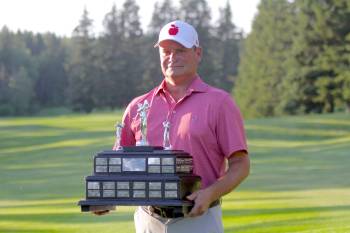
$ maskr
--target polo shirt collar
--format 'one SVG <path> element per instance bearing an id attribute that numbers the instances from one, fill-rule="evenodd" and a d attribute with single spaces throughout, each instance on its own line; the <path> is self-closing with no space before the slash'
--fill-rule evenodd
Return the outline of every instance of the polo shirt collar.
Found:
<path id="1" fill-rule="evenodd" d="M 187 90 L 188 95 L 189 94 L 195 92 L 206 92 L 208 88 L 208 85 L 202 81 L 198 74 L 189 86 Z M 161 92 L 165 93 L 166 83 L 164 78 L 163 80 L 156 90 L 155 93 L 155 95 L 157 95 Z"/>

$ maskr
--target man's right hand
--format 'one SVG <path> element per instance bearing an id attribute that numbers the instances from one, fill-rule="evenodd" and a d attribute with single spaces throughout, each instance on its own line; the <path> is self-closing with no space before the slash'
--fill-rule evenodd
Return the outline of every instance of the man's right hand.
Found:
<path id="1" fill-rule="evenodd" d="M 93 211 L 93 214 L 100 216 L 104 215 L 110 212 L 109 210 L 103 210 L 101 211 Z"/>
<path id="2" fill-rule="evenodd" d="M 110 205 L 105 206 L 101 205 L 102 206 L 90 206 L 90 211 L 94 214 L 99 216 L 104 215 L 110 212 L 110 210 L 116 210 L 116 206 Z"/>

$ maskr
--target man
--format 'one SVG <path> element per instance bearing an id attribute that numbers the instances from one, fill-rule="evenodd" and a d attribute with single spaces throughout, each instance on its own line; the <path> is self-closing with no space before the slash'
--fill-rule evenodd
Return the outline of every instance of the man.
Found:
<path id="1" fill-rule="evenodd" d="M 137 113 L 137 103 L 143 103 L 146 99 L 150 104 L 147 119 L 147 140 L 151 146 L 162 146 L 163 138 L 163 122 L 167 120 L 170 124 L 170 142 L 173 148 L 186 151 L 192 155 L 194 160 L 194 173 L 202 177 L 202 186 L 200 190 L 191 194 L 187 198 L 194 201 L 194 206 L 188 215 L 183 218 L 164 218 L 153 212 L 152 208 L 140 207 L 135 213 L 135 225 L 137 233 L 150 232 L 154 233 L 165 232 L 218 233 L 223 232 L 221 213 L 220 198 L 234 189 L 248 176 L 250 166 L 243 123 L 239 110 L 228 93 L 205 84 L 196 72 L 202 57 L 202 49 L 199 45 L 197 31 L 190 25 L 181 21 L 174 21 L 164 26 L 160 32 L 158 41 L 155 47 L 159 47 L 161 67 L 164 79 L 160 85 L 145 95 L 135 98 L 128 106 L 123 117 L 124 128 L 121 137 L 121 146 L 127 146 L 134 145 L 140 138 L 140 119 Z"/>

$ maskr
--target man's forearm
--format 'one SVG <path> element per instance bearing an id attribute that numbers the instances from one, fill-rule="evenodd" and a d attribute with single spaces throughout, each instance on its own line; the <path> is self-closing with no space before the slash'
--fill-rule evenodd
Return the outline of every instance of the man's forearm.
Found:
<path id="1" fill-rule="evenodd" d="M 250 162 L 248 154 L 245 152 L 241 151 L 235 153 L 230 156 L 229 163 L 229 167 L 227 171 L 224 176 L 223 176 L 216 182 L 210 186 L 206 188 L 211 195 L 211 202 L 218 199 L 224 195 L 230 192 L 236 188 L 249 174 L 250 168 Z"/>
<path id="2" fill-rule="evenodd" d="M 250 168 L 250 163 L 248 155 L 244 151 L 240 151 L 235 153 L 230 156 L 229 163 L 229 167 L 227 171 L 224 176 L 219 179 L 213 184 L 203 190 L 199 190 L 186 197 L 190 200 L 195 200 L 195 205 L 189 214 L 190 217 L 195 217 L 201 215 L 210 207 L 210 203 L 218 199 L 224 195 L 230 192 L 235 188 L 248 176 Z"/>

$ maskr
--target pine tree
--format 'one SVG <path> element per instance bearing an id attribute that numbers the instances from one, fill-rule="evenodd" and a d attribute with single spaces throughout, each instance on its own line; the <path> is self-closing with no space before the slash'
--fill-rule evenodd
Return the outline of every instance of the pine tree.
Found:
<path id="1" fill-rule="evenodd" d="M 179 18 L 179 14 L 178 10 L 174 5 L 172 0 L 165 0 L 161 2 L 156 2 L 154 5 L 151 21 L 148 27 L 148 33 L 152 35 L 157 36 L 162 27 L 166 24 Z"/>
<path id="2" fill-rule="evenodd" d="M 34 102 L 34 94 L 33 87 L 37 77 L 37 67 L 35 62 L 31 59 L 30 52 L 26 47 L 24 42 L 21 37 L 23 35 L 19 32 L 15 34 L 9 31 L 8 27 L 3 27 L 0 33 L 0 115 L 20 115 L 29 114 L 35 111 L 36 106 Z"/>
<path id="3" fill-rule="evenodd" d="M 211 20 L 211 13 L 210 9 L 206 0 L 180 0 L 180 19 L 181 19 L 190 24 L 196 29 L 199 37 L 199 43 L 203 50 L 203 55 L 201 63 L 199 67 L 199 75 L 208 83 L 215 86 L 217 84 L 214 80 L 216 79 L 216 71 L 214 59 L 214 53 L 217 52 L 211 49 L 216 42 L 213 38 L 212 34 L 213 32 L 213 28 L 210 22 Z"/>
<path id="4" fill-rule="evenodd" d="M 120 75 L 126 88 L 124 88 L 121 90 L 123 98 L 122 101 L 123 107 L 133 98 L 137 95 L 142 94 L 141 90 L 143 68 L 145 64 L 143 58 L 143 52 L 144 46 L 142 39 L 143 32 L 141 28 L 140 18 L 138 13 L 139 11 L 139 7 L 135 0 L 126 0 L 123 5 L 121 12 L 120 17 L 122 36 L 122 47 L 121 49 L 123 62 L 122 67 L 123 71 Z"/>
<path id="5" fill-rule="evenodd" d="M 121 14 L 121 28 L 123 35 L 124 38 L 128 39 L 135 40 L 143 35 L 143 30 L 142 32 L 141 25 L 139 15 L 139 7 L 136 2 L 135 0 L 126 0 L 123 5 L 123 8 Z"/>
<path id="6" fill-rule="evenodd" d="M 244 42 L 244 49 L 239 69 L 239 76 L 234 89 L 234 95 L 244 115 L 251 117 L 267 116 L 271 116 L 282 113 L 279 106 L 283 103 L 282 94 L 283 93 L 282 82 L 287 74 L 287 63 L 294 33 L 294 11 L 293 6 L 288 0 L 262 0 L 258 8 L 259 12 L 255 18 L 252 26 L 252 30 Z"/>
<path id="7" fill-rule="evenodd" d="M 158 48 L 154 48 L 154 44 L 157 42 L 159 33 L 162 27 L 166 24 L 177 19 L 178 19 L 178 10 L 173 4 L 172 0 L 163 0 L 165 1 L 155 3 L 151 21 L 148 27 L 148 31 L 143 39 L 145 47 L 143 50 L 142 56 L 144 57 L 144 64 L 145 62 L 144 71 L 142 77 L 142 81 L 141 92 L 146 92 L 150 90 L 155 86 L 160 84 L 160 83 L 163 78 L 161 71 L 159 60 L 159 55 Z"/>
<path id="8" fill-rule="evenodd" d="M 348 105 L 350 99 L 347 95 L 350 76 L 348 71 L 349 63 L 349 45 L 350 27 L 348 22 L 350 22 L 350 5 L 349 1 L 343 0 L 314 1 L 308 0 L 297 0 L 296 5 L 299 13 L 297 25 L 298 35 L 295 40 L 293 48 L 292 60 L 293 68 L 290 70 L 288 82 L 294 84 L 294 88 L 289 89 L 289 106 L 293 106 L 292 110 L 287 108 L 290 112 L 297 112 L 306 113 L 315 112 L 319 113 L 324 112 L 333 112 L 337 109 L 341 109 Z"/>
<path id="9" fill-rule="evenodd" d="M 40 53 L 36 52 L 36 56 L 35 58 L 38 63 L 38 78 L 35 84 L 35 93 L 36 99 L 41 107 L 53 107 L 62 106 L 66 104 L 66 95 L 65 90 L 68 84 L 68 75 L 65 70 L 64 65 L 67 54 L 66 49 L 62 42 L 62 39 L 55 36 L 55 34 L 45 34 L 43 35 L 37 35 L 37 38 L 42 38 L 37 40 L 40 45 L 42 43 L 45 48 Z M 34 45 L 34 47 L 41 47 L 38 45 Z"/>
<path id="10" fill-rule="evenodd" d="M 95 87 L 97 96 L 96 100 L 99 107 L 108 107 L 112 109 L 116 107 L 122 107 L 125 101 L 123 95 L 127 88 L 125 85 L 125 80 L 122 79 L 123 77 L 124 70 L 122 69 L 126 62 L 122 55 L 122 35 L 120 15 L 115 5 L 113 5 L 111 11 L 107 13 L 103 21 L 104 29 L 104 33 L 99 39 L 97 46 L 98 53 L 97 66 L 99 73 L 99 81 Z"/>
<path id="11" fill-rule="evenodd" d="M 213 82 L 215 82 L 215 86 L 219 87 L 229 92 L 233 89 L 234 77 L 236 76 L 238 71 L 239 57 L 239 45 L 242 39 L 242 34 L 236 31 L 236 27 L 232 21 L 232 14 L 231 7 L 228 0 L 226 6 L 220 10 L 220 16 L 215 29 L 215 36 L 214 34 L 215 43 L 213 43 L 211 48 L 212 50 L 214 66 L 216 68 L 215 75 Z"/>
<path id="12" fill-rule="evenodd" d="M 73 33 L 73 45 L 71 49 L 72 53 L 71 58 L 68 65 L 68 73 L 70 74 L 69 81 L 69 99 L 73 109 L 79 111 L 91 112 L 96 105 L 94 98 L 94 85 L 98 80 L 96 76 L 96 70 L 94 64 L 95 60 L 96 61 L 93 49 L 95 40 L 94 39 L 92 31 L 92 25 L 93 21 L 88 17 L 88 12 L 85 8 L 83 14 L 78 26 L 75 29 Z"/>

